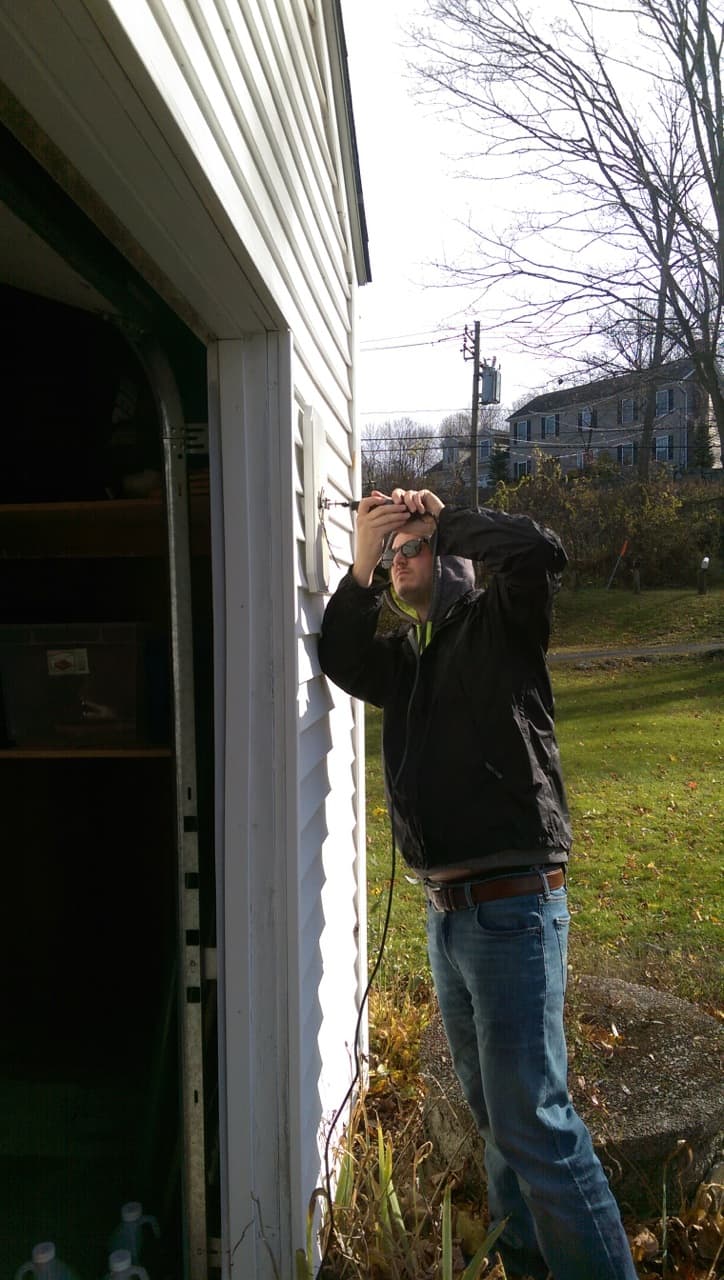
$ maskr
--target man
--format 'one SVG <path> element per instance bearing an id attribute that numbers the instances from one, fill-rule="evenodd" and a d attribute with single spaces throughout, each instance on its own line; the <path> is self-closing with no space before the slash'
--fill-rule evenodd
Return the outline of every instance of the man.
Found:
<path id="1" fill-rule="evenodd" d="M 394 838 L 427 895 L 428 956 L 455 1069 L 484 1140 L 491 1222 L 509 1218 L 499 1243 L 508 1276 L 578 1280 L 635 1280 L 636 1274 L 618 1210 L 586 1129 L 568 1098 L 563 1017 L 568 922 L 564 871 L 572 839 L 553 723 L 553 702 L 546 664 L 554 587 L 567 558 L 556 536 L 525 517 L 494 512 L 451 510 L 428 490 L 394 490 L 391 500 L 378 491 L 359 503 L 354 564 L 327 605 L 320 642 L 321 668 L 343 690 L 383 708 L 383 745 L 386 785 Z M 405 634 L 376 635 L 382 592 L 372 581 L 379 560 L 390 567 L 392 605 L 412 624 Z M 474 587 L 473 560 L 481 560 L 494 576 L 484 593 Z"/>

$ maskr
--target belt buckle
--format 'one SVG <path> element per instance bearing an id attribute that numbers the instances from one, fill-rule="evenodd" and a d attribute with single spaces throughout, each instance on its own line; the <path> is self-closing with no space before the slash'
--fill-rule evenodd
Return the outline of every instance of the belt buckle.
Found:
<path id="1" fill-rule="evenodd" d="M 428 900 L 435 911 L 439 913 L 444 913 L 447 908 L 443 904 L 446 894 L 445 886 L 441 885 L 436 885 L 426 880 L 425 885 Z"/>

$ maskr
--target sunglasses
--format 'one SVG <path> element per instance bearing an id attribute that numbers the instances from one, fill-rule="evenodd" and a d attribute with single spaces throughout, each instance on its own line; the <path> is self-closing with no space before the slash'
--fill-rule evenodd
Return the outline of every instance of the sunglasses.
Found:
<path id="1" fill-rule="evenodd" d="M 391 569 L 395 557 L 398 553 L 409 559 L 413 558 L 419 555 L 422 549 L 423 545 L 431 543 L 434 535 L 429 535 L 410 539 L 395 547 L 389 547 L 384 550 L 381 559 L 381 563 L 384 569 Z"/>

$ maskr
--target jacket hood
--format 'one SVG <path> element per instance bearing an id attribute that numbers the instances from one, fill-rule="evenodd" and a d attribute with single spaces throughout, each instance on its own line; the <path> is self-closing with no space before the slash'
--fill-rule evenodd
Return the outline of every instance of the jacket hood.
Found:
<path id="1" fill-rule="evenodd" d="M 438 555 L 436 549 L 436 538 L 433 547 L 434 560 L 433 569 L 433 591 L 431 608 L 427 621 L 435 627 L 443 620 L 457 602 L 475 588 L 475 579 L 474 566 L 471 560 L 456 555 Z M 394 613 L 409 622 L 417 624 L 419 620 L 415 609 L 400 599 L 390 581 L 384 592 L 384 599 Z"/>

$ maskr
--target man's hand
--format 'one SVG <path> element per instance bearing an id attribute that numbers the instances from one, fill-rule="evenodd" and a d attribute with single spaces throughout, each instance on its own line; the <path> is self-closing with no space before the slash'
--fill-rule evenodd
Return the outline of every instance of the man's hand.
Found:
<path id="1" fill-rule="evenodd" d="M 436 519 L 445 505 L 433 492 L 427 489 L 417 490 L 405 490 L 397 488 L 392 491 L 392 498 L 394 502 L 403 503 L 411 515 L 430 516 Z"/>
<path id="2" fill-rule="evenodd" d="M 351 572 L 358 585 L 366 588 L 371 585 L 374 570 L 381 556 L 388 537 L 404 526 L 410 518 L 410 508 L 401 500 L 393 496 L 392 500 L 379 491 L 374 491 L 370 496 L 361 500 L 357 512 L 355 557 Z M 401 493 L 401 489 L 394 492 Z"/>

